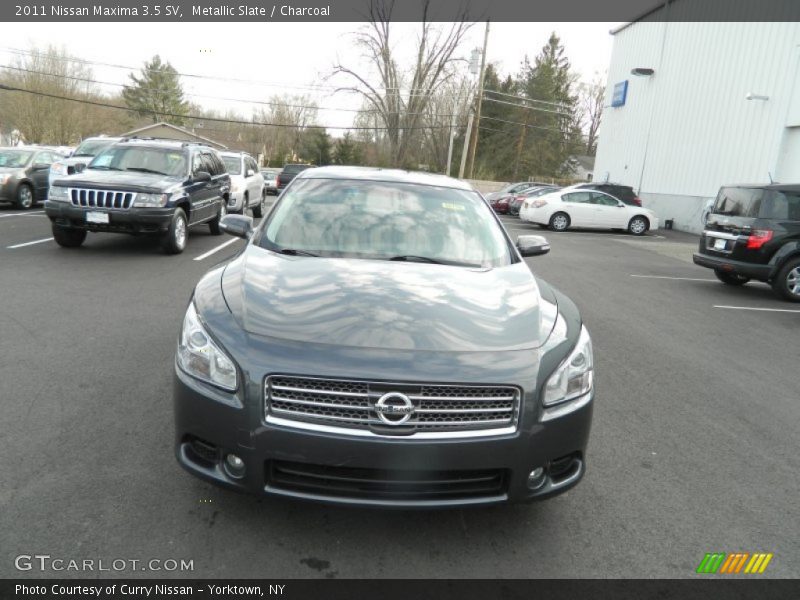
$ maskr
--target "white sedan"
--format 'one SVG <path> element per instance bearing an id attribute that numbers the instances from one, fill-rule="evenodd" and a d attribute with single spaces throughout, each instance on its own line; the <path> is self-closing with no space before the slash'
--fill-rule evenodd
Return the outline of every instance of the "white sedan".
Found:
<path id="1" fill-rule="evenodd" d="M 648 231 L 658 229 L 659 225 L 658 217 L 653 211 L 640 207 L 625 204 L 613 196 L 598 190 L 568 188 L 538 197 L 527 199 L 520 208 L 520 220 L 550 227 L 553 231 L 563 231 L 571 227 L 601 229 L 624 229 L 634 235 L 642 235 Z"/>

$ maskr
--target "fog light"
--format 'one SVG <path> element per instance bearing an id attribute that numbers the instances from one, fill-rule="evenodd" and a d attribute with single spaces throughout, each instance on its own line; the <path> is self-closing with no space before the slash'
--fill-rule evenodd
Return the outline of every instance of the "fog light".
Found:
<path id="1" fill-rule="evenodd" d="M 541 466 L 532 471 L 529 475 L 527 483 L 530 490 L 535 490 L 541 487 L 545 482 L 545 475 L 544 470 Z"/>
<path id="2" fill-rule="evenodd" d="M 245 468 L 245 464 L 243 460 L 235 454 L 230 453 L 225 456 L 225 464 L 228 474 L 238 479 L 244 475 Z"/>

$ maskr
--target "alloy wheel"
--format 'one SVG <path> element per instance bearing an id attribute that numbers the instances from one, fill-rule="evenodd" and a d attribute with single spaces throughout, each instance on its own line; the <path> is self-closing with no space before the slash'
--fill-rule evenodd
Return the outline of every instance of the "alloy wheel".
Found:
<path id="1" fill-rule="evenodd" d="M 800 297 L 800 265 L 788 272 L 786 279 L 786 285 L 789 292 L 794 295 Z"/>

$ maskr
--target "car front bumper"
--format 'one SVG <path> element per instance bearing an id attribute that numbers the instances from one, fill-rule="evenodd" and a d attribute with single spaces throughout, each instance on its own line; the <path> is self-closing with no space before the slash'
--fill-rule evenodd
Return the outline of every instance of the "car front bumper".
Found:
<path id="1" fill-rule="evenodd" d="M 728 273 L 739 275 L 760 281 L 769 281 L 773 276 L 773 265 L 765 264 L 750 263 L 732 260 L 721 256 L 716 256 L 695 252 L 693 255 L 693 262 L 697 265 Z"/>
<path id="2" fill-rule="evenodd" d="M 490 437 L 446 439 L 412 439 L 394 436 L 356 436 L 302 429 L 265 422 L 263 392 L 239 402 L 226 394 L 187 375 L 176 365 L 174 378 L 175 446 L 178 463 L 188 472 L 218 485 L 243 492 L 338 504 L 392 508 L 440 508 L 533 501 L 557 495 L 575 486 L 585 474 L 585 452 L 590 431 L 593 403 L 591 395 L 576 409 L 561 417 L 542 421 L 535 417 L 531 399 L 524 399 L 522 412 L 525 422 L 515 433 Z M 431 492 L 414 492 L 403 498 L 352 494 L 352 486 L 343 492 L 336 477 L 361 473 L 388 477 L 410 469 L 423 480 L 429 477 L 468 477 L 477 472 L 498 474 L 503 479 L 490 493 L 454 495 L 438 498 Z M 297 484 L 276 475 L 276 469 L 285 472 L 287 464 L 292 469 L 311 473 L 318 485 Z M 240 477 L 233 476 L 224 459 L 231 452 L 244 461 L 245 473 Z M 527 484 L 530 473 L 540 466 L 545 472 L 532 488 Z M 263 390 L 263 384 L 250 384 L 249 388 Z"/>
<path id="3" fill-rule="evenodd" d="M 83 229 L 88 231 L 136 234 L 158 234 L 166 232 L 170 225 L 175 209 L 167 207 L 163 208 L 98 209 L 86 207 L 77 207 L 68 202 L 46 201 L 45 206 L 45 212 L 53 224 L 67 229 Z M 102 212 L 109 214 L 109 224 L 87 223 L 87 212 Z"/>

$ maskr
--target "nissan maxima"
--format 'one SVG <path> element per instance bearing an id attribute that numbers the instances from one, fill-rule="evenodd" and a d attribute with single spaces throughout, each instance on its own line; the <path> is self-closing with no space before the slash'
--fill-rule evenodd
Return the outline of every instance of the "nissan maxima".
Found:
<path id="1" fill-rule="evenodd" d="M 523 258 L 548 253 L 548 242 L 540 236 L 522 236 L 513 242 L 485 200 L 468 184 L 445 176 L 358 167 L 325 167 L 302 171 L 288 186 L 267 218 L 254 229 L 250 217 L 229 214 L 221 221 L 222 230 L 247 240 L 240 253 L 208 272 L 197 285 L 183 320 L 176 351 L 174 395 L 177 460 L 191 474 L 231 489 L 288 498 L 377 507 L 432 508 L 528 501 L 553 496 L 574 487 L 585 474 L 594 392 L 592 342 L 574 302 L 533 274 Z"/>

